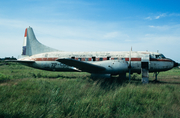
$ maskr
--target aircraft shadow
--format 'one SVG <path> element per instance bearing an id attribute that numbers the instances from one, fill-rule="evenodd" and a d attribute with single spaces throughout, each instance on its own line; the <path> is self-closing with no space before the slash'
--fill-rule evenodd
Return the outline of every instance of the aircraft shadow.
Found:
<path id="1" fill-rule="evenodd" d="M 129 82 L 128 78 L 121 78 L 117 77 L 113 77 L 111 78 L 90 78 L 97 83 L 95 84 L 98 85 L 103 89 L 107 90 L 111 90 L 114 89 L 118 86 L 126 85 L 124 84 Z"/>
<path id="2" fill-rule="evenodd" d="M 129 83 L 129 81 L 129 78 L 127 77 L 125 78 L 114 77 L 110 78 L 90 78 L 97 83 L 95 84 L 98 85 L 103 89 L 108 90 L 112 90 L 119 86 L 123 86 L 123 85 L 125 86 L 126 84 L 130 83 L 136 85 L 142 85 L 141 78 L 132 77 L 132 78 Z M 170 82 L 160 81 L 156 80 L 158 81 L 153 80 L 149 80 L 149 84 L 169 84 L 180 85 L 180 82 Z"/>

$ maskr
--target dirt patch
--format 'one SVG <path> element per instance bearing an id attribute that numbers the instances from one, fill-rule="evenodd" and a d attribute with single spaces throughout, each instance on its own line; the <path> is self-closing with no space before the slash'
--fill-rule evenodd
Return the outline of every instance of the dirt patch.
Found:
<path id="1" fill-rule="evenodd" d="M 158 79 L 159 81 L 172 82 L 180 82 L 180 79 L 168 78 L 170 79 Z"/>
<path id="2" fill-rule="evenodd" d="M 8 83 L 0 83 L 0 86 L 4 86 L 9 84 Z"/>
<path id="3" fill-rule="evenodd" d="M 24 81 L 28 79 L 17 79 L 15 80 L 11 80 L 5 81 L 0 83 L 0 86 L 6 86 L 17 85 L 20 81 Z"/>

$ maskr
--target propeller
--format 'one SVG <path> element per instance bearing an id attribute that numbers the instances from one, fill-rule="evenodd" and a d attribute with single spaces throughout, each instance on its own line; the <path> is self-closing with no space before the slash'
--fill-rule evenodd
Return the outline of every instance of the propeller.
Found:
<path id="1" fill-rule="evenodd" d="M 131 56 L 132 48 L 131 46 L 131 50 L 129 54 L 129 64 L 128 62 L 129 66 L 128 64 L 129 74 L 129 83 L 131 79 L 131 67 L 132 69 L 131 64 Z"/>

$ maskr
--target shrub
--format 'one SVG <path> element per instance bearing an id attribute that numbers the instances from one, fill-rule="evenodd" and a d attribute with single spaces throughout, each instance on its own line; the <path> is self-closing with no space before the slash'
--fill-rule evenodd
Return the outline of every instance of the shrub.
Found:
<path id="1" fill-rule="evenodd" d="M 8 80 L 12 79 L 11 78 L 10 76 L 5 75 L 1 73 L 0 74 L 0 82 Z"/>

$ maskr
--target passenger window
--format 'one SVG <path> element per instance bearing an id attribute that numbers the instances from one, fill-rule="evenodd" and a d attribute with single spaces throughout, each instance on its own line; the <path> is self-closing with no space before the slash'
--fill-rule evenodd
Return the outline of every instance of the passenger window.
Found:
<path id="1" fill-rule="evenodd" d="M 103 58 L 99 58 L 99 61 L 103 61 Z"/>

